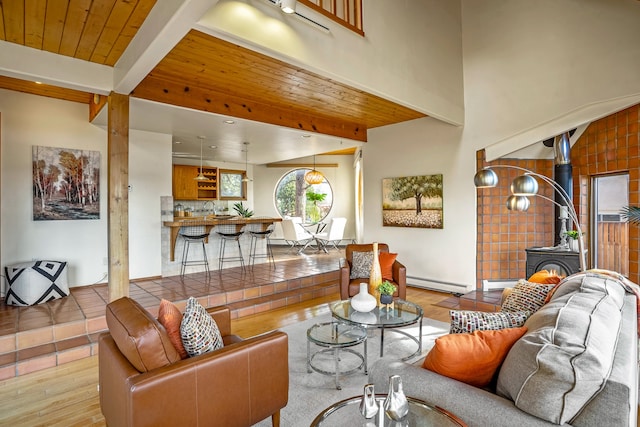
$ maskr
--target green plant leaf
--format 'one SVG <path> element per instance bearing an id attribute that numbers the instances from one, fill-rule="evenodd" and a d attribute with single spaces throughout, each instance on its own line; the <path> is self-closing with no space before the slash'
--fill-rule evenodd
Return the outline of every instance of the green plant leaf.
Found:
<path id="1" fill-rule="evenodd" d="M 634 206 L 625 206 L 621 209 L 620 213 L 623 219 L 628 222 L 635 225 L 640 225 L 640 207 Z"/>

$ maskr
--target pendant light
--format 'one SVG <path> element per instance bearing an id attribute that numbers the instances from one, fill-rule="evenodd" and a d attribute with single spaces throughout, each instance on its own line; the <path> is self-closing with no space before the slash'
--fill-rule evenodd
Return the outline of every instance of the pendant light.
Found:
<path id="1" fill-rule="evenodd" d="M 193 179 L 199 181 L 204 181 L 209 179 L 204 175 L 202 170 L 203 156 L 203 144 L 205 137 L 203 136 L 198 136 L 198 139 L 200 139 L 200 171 L 198 175 Z"/>
<path id="2" fill-rule="evenodd" d="M 243 142 L 244 146 L 245 144 L 245 149 L 243 150 L 245 153 L 245 175 L 243 179 L 242 178 L 242 182 L 249 182 L 250 180 L 248 177 L 248 145 L 251 143 L 247 142 Z"/>
<path id="3" fill-rule="evenodd" d="M 315 184 L 320 184 L 324 181 L 324 177 L 323 174 L 315 169 L 316 164 L 315 161 L 315 156 L 314 154 L 313 159 L 314 165 L 312 170 L 306 173 L 304 178 L 307 183 L 312 185 Z"/>

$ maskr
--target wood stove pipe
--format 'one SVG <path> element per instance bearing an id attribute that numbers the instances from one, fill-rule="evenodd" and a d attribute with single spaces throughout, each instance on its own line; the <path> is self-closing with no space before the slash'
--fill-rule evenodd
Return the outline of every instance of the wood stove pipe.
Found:
<path id="1" fill-rule="evenodd" d="M 555 137 L 554 142 L 554 179 L 559 186 L 565 190 L 571 200 L 573 200 L 572 165 L 570 159 L 570 151 L 571 147 L 570 142 L 570 132 L 566 132 Z M 560 217 L 560 207 L 555 205 L 555 220 L 554 235 L 555 233 L 554 244 L 557 246 L 560 242 L 560 232 L 562 225 L 562 220 Z M 559 204 L 563 206 L 567 205 L 560 194 L 556 191 L 553 199 Z M 572 230 L 573 226 L 570 218 L 567 222 L 567 230 Z"/>

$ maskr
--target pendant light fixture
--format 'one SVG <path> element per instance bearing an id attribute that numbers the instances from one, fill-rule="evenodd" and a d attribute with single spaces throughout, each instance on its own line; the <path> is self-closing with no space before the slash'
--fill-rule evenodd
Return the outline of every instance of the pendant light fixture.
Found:
<path id="1" fill-rule="evenodd" d="M 193 179 L 199 181 L 204 181 L 209 179 L 203 173 L 202 166 L 203 168 L 203 144 L 205 137 L 203 136 L 198 136 L 198 139 L 200 139 L 200 169 L 199 174 Z"/>
<path id="2" fill-rule="evenodd" d="M 242 182 L 249 182 L 250 180 L 248 177 L 248 145 L 251 143 L 247 142 L 243 142 L 244 146 L 245 144 L 245 149 L 243 150 L 245 153 L 245 174 L 243 180 L 242 178 Z"/>
<path id="3" fill-rule="evenodd" d="M 320 184 L 324 181 L 324 177 L 322 173 L 316 170 L 315 156 L 314 154 L 313 159 L 314 165 L 312 170 L 306 173 L 304 178 L 307 183 L 312 185 L 315 184 Z"/>

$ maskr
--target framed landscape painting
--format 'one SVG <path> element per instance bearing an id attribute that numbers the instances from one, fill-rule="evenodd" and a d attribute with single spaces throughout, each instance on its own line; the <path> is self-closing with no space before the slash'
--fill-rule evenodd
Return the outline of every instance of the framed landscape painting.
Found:
<path id="1" fill-rule="evenodd" d="M 383 179 L 382 187 L 383 193 L 383 226 L 430 228 L 443 229 L 443 174 L 436 174 Z"/>
<path id="2" fill-rule="evenodd" d="M 44 220 L 67 220 L 100 219 L 100 151 L 78 150 L 51 147 L 33 146 L 32 156 L 33 196 L 33 219 L 37 221 Z"/>

